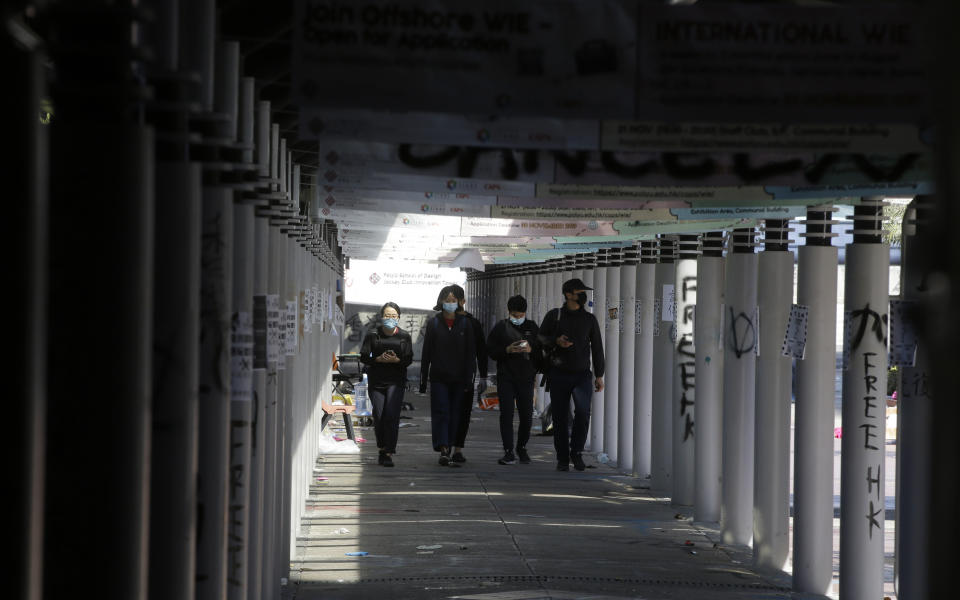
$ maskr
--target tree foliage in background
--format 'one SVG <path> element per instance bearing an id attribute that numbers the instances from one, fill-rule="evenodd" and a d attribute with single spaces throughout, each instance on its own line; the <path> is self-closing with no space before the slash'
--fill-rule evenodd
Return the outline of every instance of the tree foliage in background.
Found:
<path id="1" fill-rule="evenodd" d="M 889 204 L 883 208 L 884 219 L 882 237 L 883 242 L 899 247 L 901 243 L 902 231 L 902 222 L 907 206 L 907 204 Z"/>

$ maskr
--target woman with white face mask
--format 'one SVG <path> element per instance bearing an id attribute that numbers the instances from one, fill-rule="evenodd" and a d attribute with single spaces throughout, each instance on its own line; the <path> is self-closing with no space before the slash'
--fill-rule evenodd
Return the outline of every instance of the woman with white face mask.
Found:
<path id="1" fill-rule="evenodd" d="M 460 305 L 452 286 L 446 286 L 439 294 L 436 309 L 442 311 L 426 321 L 421 361 L 420 393 L 425 393 L 429 381 L 430 393 L 433 448 L 440 453 L 439 464 L 443 466 L 461 466 L 451 459 L 451 447 L 456 440 L 463 394 L 468 384 L 473 378 L 476 363 L 474 335 L 473 328 L 464 314 L 457 314 Z"/>
<path id="2" fill-rule="evenodd" d="M 400 307 L 392 302 L 385 303 L 379 313 L 378 326 L 366 334 L 362 343 L 360 359 L 366 366 L 369 384 L 368 392 L 373 408 L 374 429 L 379 453 L 378 463 L 386 467 L 394 467 L 392 457 L 396 450 L 400 418 L 406 381 L 406 372 L 413 359 L 413 346 L 410 334 L 399 327 Z"/>
<path id="3" fill-rule="evenodd" d="M 535 323 L 526 319 L 527 300 L 520 295 L 509 298 L 507 305 L 509 316 L 495 325 L 488 337 L 487 348 L 490 357 L 497 361 L 497 387 L 500 411 L 500 430 L 505 454 L 497 463 L 504 465 L 516 464 L 518 457 L 521 464 L 529 464 L 530 458 L 525 447 L 529 439 L 532 422 L 533 396 L 536 374 L 542 357 L 541 346 L 538 336 L 540 330 Z M 514 454 L 513 421 L 514 405 L 518 409 L 519 423 Z"/>

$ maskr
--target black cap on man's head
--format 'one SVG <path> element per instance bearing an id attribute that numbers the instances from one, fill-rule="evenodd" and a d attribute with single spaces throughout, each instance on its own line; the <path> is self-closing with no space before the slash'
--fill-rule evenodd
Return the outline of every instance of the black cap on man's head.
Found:
<path id="1" fill-rule="evenodd" d="M 586 286 L 582 280 L 578 278 L 576 278 L 565 281 L 562 286 L 562 292 L 566 293 L 569 292 L 573 292 L 576 290 L 593 290 L 593 288 Z"/>

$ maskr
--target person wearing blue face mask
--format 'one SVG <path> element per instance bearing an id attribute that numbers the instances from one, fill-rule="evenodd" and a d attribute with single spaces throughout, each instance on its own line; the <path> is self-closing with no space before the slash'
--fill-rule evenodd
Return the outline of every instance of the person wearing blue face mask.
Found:
<path id="1" fill-rule="evenodd" d="M 541 346 L 538 336 L 540 330 L 534 322 L 526 319 L 527 300 L 518 294 L 508 299 L 507 306 L 509 316 L 495 325 L 487 339 L 487 350 L 490 357 L 497 361 L 496 373 L 500 412 L 500 431 L 505 454 L 497 463 L 504 465 L 516 464 L 518 457 L 520 463 L 527 464 L 531 461 L 525 446 L 529 440 L 532 420 L 535 377 L 542 357 Z M 514 454 L 513 431 L 514 405 L 518 409 L 519 423 Z"/>
<path id="2" fill-rule="evenodd" d="M 426 322 L 421 358 L 420 393 L 425 393 L 429 381 L 430 389 L 432 440 L 434 450 L 440 452 L 439 464 L 445 466 L 461 466 L 451 459 L 451 447 L 456 441 L 465 388 L 473 378 L 476 361 L 475 352 L 474 330 L 465 314 L 457 314 L 460 304 L 452 286 L 445 286 L 439 295 L 436 308 L 441 311 Z"/>
<path id="3" fill-rule="evenodd" d="M 378 463 L 386 467 L 394 467 L 392 456 L 396 451 L 399 425 L 406 381 L 406 372 L 413 359 L 413 347 L 411 335 L 399 327 L 400 307 L 392 302 L 387 302 L 380 310 L 378 316 L 378 326 L 367 333 L 362 343 L 359 360 L 366 366 L 369 384 L 368 391 L 373 409 L 374 428 L 379 454 Z"/>

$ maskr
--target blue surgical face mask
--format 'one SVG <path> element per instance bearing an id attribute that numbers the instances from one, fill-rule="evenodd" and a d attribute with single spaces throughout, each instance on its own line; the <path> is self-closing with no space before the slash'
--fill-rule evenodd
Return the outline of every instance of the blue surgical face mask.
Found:
<path id="1" fill-rule="evenodd" d="M 525 317 L 517 318 L 510 316 L 509 318 L 510 322 L 516 326 L 520 326 L 521 325 L 525 322 L 526 318 Z"/>
<path id="2" fill-rule="evenodd" d="M 383 327 L 387 329 L 394 329 L 398 327 L 398 320 L 395 318 L 383 318 L 381 322 Z"/>
<path id="3" fill-rule="evenodd" d="M 450 313 L 455 313 L 459 307 L 459 303 L 455 302 L 444 302 L 442 305 L 443 311 Z"/>

